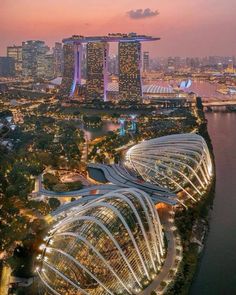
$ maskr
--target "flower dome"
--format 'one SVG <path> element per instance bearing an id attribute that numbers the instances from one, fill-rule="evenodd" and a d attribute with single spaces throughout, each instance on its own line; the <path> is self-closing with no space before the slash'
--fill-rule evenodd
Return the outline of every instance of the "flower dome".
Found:
<path id="1" fill-rule="evenodd" d="M 85 294 L 98 295 L 109 294 L 113 295 L 120 294 L 137 294 L 149 284 L 156 275 L 162 264 L 164 248 L 162 227 L 156 209 L 149 196 L 144 192 L 137 189 L 131 189 L 127 188 L 113 191 L 83 206 L 76 207 L 63 219 L 56 223 L 50 232 L 50 236 L 45 239 L 46 243 L 42 247 L 43 252 L 40 258 L 40 265 L 38 273 L 47 294 L 64 294 L 76 295 Z"/>
<path id="2" fill-rule="evenodd" d="M 196 196 L 201 196 L 207 188 L 210 182 L 213 171 L 212 163 L 209 151 L 205 140 L 197 134 L 190 133 L 188 134 L 181 134 L 165 136 L 145 141 L 130 148 L 126 154 L 124 164 L 128 169 L 132 170 L 146 181 L 168 189 L 173 192 L 177 192 L 182 191 L 190 198 L 196 201 Z"/>

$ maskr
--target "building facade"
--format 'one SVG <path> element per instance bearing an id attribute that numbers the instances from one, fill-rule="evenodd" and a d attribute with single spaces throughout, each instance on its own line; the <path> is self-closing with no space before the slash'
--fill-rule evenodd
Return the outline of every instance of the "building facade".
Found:
<path id="1" fill-rule="evenodd" d="M 87 81 L 86 88 L 87 86 L 86 95 L 86 100 L 100 99 L 106 101 L 106 95 L 108 80 L 108 57 L 109 47 L 108 43 L 104 42 L 89 42 L 87 45 Z"/>
<path id="2" fill-rule="evenodd" d="M 48 69 L 47 64 L 48 61 L 47 56 L 49 53 L 49 48 L 46 46 L 42 46 L 42 47 L 38 49 L 36 60 L 36 77 L 44 79 L 48 75 L 47 70 Z M 53 76 L 50 77 L 53 78 Z"/>
<path id="3" fill-rule="evenodd" d="M 74 80 L 75 66 L 76 59 L 75 52 L 75 48 L 73 44 L 64 44 L 63 49 L 63 62 L 64 60 L 63 67 L 63 77 L 61 87 L 59 93 L 60 96 L 72 96 L 75 90 Z"/>
<path id="4" fill-rule="evenodd" d="M 11 77 L 15 75 L 15 62 L 14 58 L 10 57 L 0 57 L 0 76 L 5 77 Z"/>
<path id="5" fill-rule="evenodd" d="M 14 59 L 15 63 L 15 72 L 17 76 L 18 76 L 22 74 L 22 46 L 18 46 L 14 45 L 12 46 L 8 46 L 7 49 L 7 57 L 10 57 Z"/>
<path id="6" fill-rule="evenodd" d="M 31 40 L 22 43 L 22 70 L 23 76 L 28 77 L 36 78 L 38 74 L 36 72 L 40 72 L 40 68 L 42 63 L 41 60 L 43 59 L 43 55 L 47 52 L 46 48 L 45 43 L 44 41 L 35 40 Z"/>
<path id="7" fill-rule="evenodd" d="M 63 48 L 62 43 L 56 42 L 54 48 L 53 48 L 54 66 L 54 75 L 55 77 L 59 77 L 62 76 L 63 66 Z"/>
<path id="8" fill-rule="evenodd" d="M 149 70 L 150 65 L 149 58 L 149 52 L 145 51 L 144 53 L 143 51 L 143 72 L 148 72 Z"/>
<path id="9" fill-rule="evenodd" d="M 87 89 L 85 98 L 88 100 L 99 99 L 107 100 L 108 66 L 110 62 L 109 70 L 116 75 L 118 67 L 119 79 L 120 99 L 131 101 L 136 101 L 142 98 L 141 67 L 141 42 L 155 41 L 161 38 L 143 35 L 138 35 L 135 33 L 123 34 L 117 33 L 119 34 L 109 34 L 105 36 L 88 36 L 74 35 L 69 38 L 63 39 L 63 44 L 74 49 L 74 68 L 70 70 L 74 78 L 69 92 L 67 92 L 67 96 L 71 98 L 73 97 L 75 93 L 76 85 L 81 85 L 81 68 L 86 71 L 86 77 L 82 76 L 87 79 L 86 88 Z M 109 60 L 108 52 L 110 43 L 119 43 L 119 56 Z M 84 54 L 83 48 L 86 48 L 86 54 Z M 86 66 L 84 66 L 84 60 L 86 57 Z M 62 83 L 62 89 L 65 89 L 64 83 Z M 63 77 L 65 81 L 64 76 L 68 79 L 64 72 Z M 64 64 L 68 63 L 65 59 Z M 71 74 L 69 74 L 70 78 L 71 80 Z"/>
<path id="10" fill-rule="evenodd" d="M 136 101 L 140 100 L 142 96 L 141 73 L 140 74 L 141 64 L 141 43 L 137 41 L 132 42 L 119 42 L 119 81 L 119 92 L 121 100 Z"/>

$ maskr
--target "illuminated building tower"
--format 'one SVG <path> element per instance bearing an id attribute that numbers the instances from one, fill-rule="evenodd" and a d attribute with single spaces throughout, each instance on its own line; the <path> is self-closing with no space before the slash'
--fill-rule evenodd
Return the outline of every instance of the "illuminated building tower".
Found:
<path id="1" fill-rule="evenodd" d="M 80 67 L 81 63 L 81 57 L 80 53 L 81 45 L 68 44 L 64 44 L 63 49 L 63 57 L 64 61 L 63 76 L 61 88 L 59 94 L 62 96 L 66 96 L 73 97 L 76 89 L 76 85 L 81 83 L 81 71 Z"/>
<path id="2" fill-rule="evenodd" d="M 107 42 L 88 42 L 87 47 L 87 84 L 86 99 L 89 100 L 96 99 L 100 99 L 106 101 L 106 95 L 108 79 L 108 58 L 109 46 Z"/>
<path id="3" fill-rule="evenodd" d="M 45 78 L 45 77 L 47 73 L 47 65 L 46 67 L 47 60 L 46 56 L 48 52 L 50 55 L 49 51 L 49 47 L 45 46 L 42 46 L 42 47 L 38 49 L 38 51 L 36 59 L 36 77 L 39 78 Z M 52 76 L 51 78 L 53 78 Z"/>
<path id="4" fill-rule="evenodd" d="M 120 118 L 119 120 L 120 126 L 120 130 L 119 128 L 120 134 L 120 136 L 124 136 L 125 134 L 125 119 L 124 118 Z"/>
<path id="5" fill-rule="evenodd" d="M 137 124 L 136 119 L 137 115 L 133 114 L 129 117 L 131 117 L 131 131 L 136 132 L 137 128 Z"/>
<path id="6" fill-rule="evenodd" d="M 11 57 L 0 57 L 0 76 L 5 77 L 11 77 L 15 75 L 15 62 L 13 58 Z"/>
<path id="7" fill-rule="evenodd" d="M 53 49 L 54 65 L 54 76 L 57 77 L 61 76 L 62 75 L 63 65 L 63 48 L 61 43 L 57 42 L 56 42 L 54 47 Z"/>
<path id="8" fill-rule="evenodd" d="M 143 72 L 148 72 L 149 70 L 149 52 L 143 52 Z"/>
<path id="9" fill-rule="evenodd" d="M 51 53 L 47 53 L 45 56 L 45 61 L 44 65 L 45 71 L 44 77 L 47 79 L 53 79 L 55 77 L 54 68 L 54 55 Z"/>
<path id="10" fill-rule="evenodd" d="M 234 64 L 232 59 L 231 58 L 228 62 L 228 66 L 226 70 L 227 73 L 232 73 L 233 75 L 234 71 Z"/>
<path id="11" fill-rule="evenodd" d="M 22 72 L 22 46 L 17 46 L 13 45 L 15 46 L 8 46 L 7 49 L 7 57 L 10 57 L 14 59 L 15 63 L 15 69 L 16 75 L 20 75 Z"/>
<path id="12" fill-rule="evenodd" d="M 141 61 L 141 43 L 138 41 L 128 42 L 124 42 L 120 41 L 119 44 L 119 91 L 121 100 L 137 101 L 137 100 L 141 99 L 142 95 L 141 74 L 140 75 Z"/>
<path id="13" fill-rule="evenodd" d="M 134 33 L 126 34 L 121 34 L 109 34 L 106 36 L 91 36 L 87 37 L 79 35 L 74 35 L 69 38 L 63 39 L 64 47 L 64 71 L 62 84 L 60 92 L 65 94 L 60 96 L 74 97 L 76 85 L 81 83 L 81 68 L 83 68 L 83 76 L 86 69 L 87 74 L 86 93 L 85 97 L 88 100 L 98 99 L 106 101 L 108 76 L 108 59 L 109 43 L 114 42 L 119 44 L 119 84 L 121 95 L 121 99 L 132 101 L 136 101 L 142 97 L 141 76 L 140 72 L 141 64 L 141 42 L 160 40 L 159 38 L 145 35 L 138 35 Z M 84 63 L 83 47 L 86 47 L 86 67 Z"/>
<path id="14" fill-rule="evenodd" d="M 37 62 L 40 55 L 44 53 L 45 47 L 46 47 L 44 42 L 43 41 L 35 40 L 31 40 L 22 43 L 22 72 L 25 77 L 31 77 L 35 78 L 37 75 Z"/>
<path id="15" fill-rule="evenodd" d="M 170 57 L 169 56 L 167 63 L 167 69 L 170 73 L 171 72 L 175 70 L 175 63 L 174 58 Z"/>

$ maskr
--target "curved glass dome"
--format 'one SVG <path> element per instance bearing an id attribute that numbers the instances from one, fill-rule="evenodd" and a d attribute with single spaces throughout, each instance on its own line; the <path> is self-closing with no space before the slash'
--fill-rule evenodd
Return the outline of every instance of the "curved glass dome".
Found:
<path id="1" fill-rule="evenodd" d="M 127 153 L 126 152 L 125 166 L 134 171 L 145 180 L 171 190 L 173 192 L 183 191 L 191 199 L 195 200 L 195 196 L 202 195 L 209 185 L 213 171 L 212 162 L 206 142 L 202 137 L 196 134 L 190 133 L 188 134 L 179 134 L 166 136 L 145 141 L 129 149 Z"/>
<path id="2" fill-rule="evenodd" d="M 148 195 L 144 192 L 137 189 L 130 189 L 126 188 L 111 192 L 83 206 L 79 206 L 56 224 L 50 232 L 50 236 L 45 239 L 46 243 L 42 247 L 41 264 L 38 273 L 48 294 L 68 294 L 72 295 L 87 294 L 96 295 L 111 294 L 135 294 L 141 291 L 156 275 L 161 266 L 164 246 L 162 229 L 156 209 Z"/>

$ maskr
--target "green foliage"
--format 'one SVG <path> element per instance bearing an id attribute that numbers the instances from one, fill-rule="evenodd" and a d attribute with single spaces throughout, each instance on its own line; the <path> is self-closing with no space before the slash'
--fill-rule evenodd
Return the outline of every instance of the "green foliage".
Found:
<path id="1" fill-rule="evenodd" d="M 101 122 L 101 117 L 97 116 L 83 116 L 83 120 L 85 124 L 97 125 L 101 124 L 102 120 Z"/>
<path id="2" fill-rule="evenodd" d="M 59 184 L 60 182 L 59 177 L 55 175 L 50 173 L 47 173 L 43 175 L 43 182 L 46 189 L 53 190 L 53 187 Z"/>
<path id="3" fill-rule="evenodd" d="M 58 199 L 54 198 L 50 198 L 49 201 L 49 205 L 52 210 L 54 210 L 60 206 L 60 201 Z"/>

